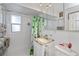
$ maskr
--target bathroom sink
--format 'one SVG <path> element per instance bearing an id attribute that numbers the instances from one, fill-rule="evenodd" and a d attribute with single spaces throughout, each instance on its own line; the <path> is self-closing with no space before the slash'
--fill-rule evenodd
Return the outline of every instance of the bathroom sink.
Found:
<path id="1" fill-rule="evenodd" d="M 54 40 L 51 39 L 53 38 L 49 39 L 47 37 L 47 39 L 43 37 L 39 37 L 41 38 L 36 38 L 33 40 L 34 50 L 34 56 L 50 56 L 55 55 L 54 52 Z M 51 53 L 51 51 L 52 51 L 52 52 Z"/>
<path id="2" fill-rule="evenodd" d="M 36 38 L 36 41 L 41 44 L 45 44 L 53 41 L 55 40 L 43 38 Z"/>

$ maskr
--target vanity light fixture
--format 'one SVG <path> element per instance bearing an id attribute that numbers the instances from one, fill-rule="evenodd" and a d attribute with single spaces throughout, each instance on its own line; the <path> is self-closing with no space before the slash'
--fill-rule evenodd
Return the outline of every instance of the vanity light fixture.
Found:
<path id="1" fill-rule="evenodd" d="M 45 4 L 47 3 L 40 3 L 40 5 L 39 5 L 41 9 L 41 11 L 47 12 L 46 11 L 53 6 L 52 5 L 51 3 Z M 42 9 L 42 7 L 43 7 L 43 8 Z"/>
<path id="2" fill-rule="evenodd" d="M 50 3 L 45 5 L 46 8 L 51 7 L 52 7 L 52 4 Z M 40 3 L 40 7 L 44 6 L 43 5 L 43 3 Z"/>

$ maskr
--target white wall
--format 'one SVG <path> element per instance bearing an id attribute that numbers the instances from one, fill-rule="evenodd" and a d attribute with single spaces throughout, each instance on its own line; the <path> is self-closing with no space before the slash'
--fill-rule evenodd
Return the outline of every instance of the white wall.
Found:
<path id="1" fill-rule="evenodd" d="M 64 5 L 65 9 L 72 8 L 78 5 L 79 5 L 79 3 L 65 3 Z"/>
<path id="2" fill-rule="evenodd" d="M 52 12 L 52 16 L 53 14 L 54 13 L 55 16 L 59 17 L 59 12 L 63 11 L 63 3 L 54 3 L 53 7 L 52 8 L 54 9 L 53 13 Z"/>
<path id="3" fill-rule="evenodd" d="M 51 19 L 53 20 L 47 20 L 47 26 L 46 24 L 45 29 L 52 30 L 57 30 L 57 27 L 64 27 L 64 20 L 57 20 L 53 19 L 55 20 Z"/>
<path id="4" fill-rule="evenodd" d="M 47 20 L 47 26 L 46 24 L 45 29 L 52 30 L 56 30 L 58 25 L 58 21 L 52 20 L 54 21 L 50 20 Z"/>

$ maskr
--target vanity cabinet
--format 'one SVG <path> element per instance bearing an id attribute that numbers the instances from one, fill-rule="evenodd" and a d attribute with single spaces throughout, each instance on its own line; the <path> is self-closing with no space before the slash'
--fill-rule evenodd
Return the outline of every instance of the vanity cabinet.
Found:
<path id="1" fill-rule="evenodd" d="M 44 46 L 41 45 L 34 41 L 33 44 L 34 42 L 34 56 L 43 56 L 44 55 L 43 50 L 44 52 Z"/>
<path id="2" fill-rule="evenodd" d="M 34 48 L 34 56 L 54 56 L 55 55 L 54 50 L 54 41 L 49 42 L 45 43 L 44 44 L 42 40 L 42 44 L 40 40 L 40 42 L 37 41 L 38 39 L 35 40 L 33 40 Z M 45 41 L 44 40 L 44 42 L 45 42 Z"/>

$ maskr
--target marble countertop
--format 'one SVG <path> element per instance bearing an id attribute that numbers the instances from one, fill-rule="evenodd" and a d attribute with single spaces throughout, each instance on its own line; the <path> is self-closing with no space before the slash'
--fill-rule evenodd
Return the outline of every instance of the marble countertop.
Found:
<path id="1" fill-rule="evenodd" d="M 42 38 L 37 38 L 33 41 L 35 41 L 42 45 L 45 44 L 51 43 L 51 42 L 55 40 L 51 39 L 48 39 Z"/>

